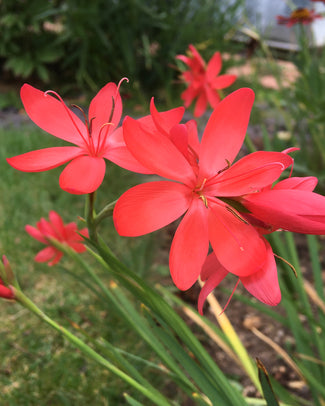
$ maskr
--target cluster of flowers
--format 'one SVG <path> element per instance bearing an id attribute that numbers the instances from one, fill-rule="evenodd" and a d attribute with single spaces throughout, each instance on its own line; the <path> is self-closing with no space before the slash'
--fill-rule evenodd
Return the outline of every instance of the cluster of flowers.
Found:
<path id="1" fill-rule="evenodd" d="M 289 177 L 279 181 L 285 170 L 294 165 L 290 154 L 295 148 L 281 152 L 254 152 L 233 163 L 243 143 L 254 99 L 254 92 L 248 88 L 239 89 L 220 101 L 211 91 L 234 82 L 234 76 L 218 76 L 221 66 L 220 54 L 216 53 L 206 68 L 194 47 L 191 47 L 192 57 L 179 56 L 191 69 L 183 78 L 191 83 L 184 97 L 187 105 L 198 95 L 197 115 L 204 110 L 208 100 L 214 108 L 200 141 L 195 120 L 182 123 L 185 108 L 181 107 L 158 113 L 152 98 L 150 106 L 150 114 L 137 120 L 126 116 L 121 127 L 122 103 L 118 86 L 111 82 L 104 86 L 90 103 L 88 118 L 84 117 L 84 122 L 68 108 L 59 95 L 51 91 L 43 92 L 27 84 L 21 88 L 21 98 L 28 115 L 43 131 L 76 145 L 36 150 L 9 158 L 8 163 L 17 170 L 31 172 L 45 171 L 67 163 L 59 179 L 60 187 L 69 193 L 86 194 L 95 192 L 102 183 L 106 169 L 105 159 L 133 172 L 157 175 L 163 179 L 137 185 L 124 193 L 115 204 L 113 219 L 117 232 L 123 236 L 138 236 L 153 232 L 182 217 L 173 239 L 169 260 L 170 272 L 175 285 L 182 290 L 190 288 L 200 276 L 205 283 L 200 293 L 198 306 L 201 313 L 206 296 L 229 274 L 233 274 L 254 297 L 269 305 L 277 305 L 281 298 L 274 255 L 271 247 L 264 235 L 282 229 L 302 233 L 325 234 L 325 197 L 313 192 L 318 180 L 313 177 Z M 56 239 L 67 244 L 78 252 L 84 251 L 81 238 L 74 223 L 66 226 L 55 212 L 51 212 L 49 222 L 43 219 L 35 227 L 27 226 L 28 233 L 48 246 L 36 256 L 36 260 L 56 263 L 62 254 L 51 246 L 51 239 Z M 0 295 L 8 298 L 7 288 L 0 285 Z M 87 230 L 81 230 L 80 234 L 87 235 Z"/>

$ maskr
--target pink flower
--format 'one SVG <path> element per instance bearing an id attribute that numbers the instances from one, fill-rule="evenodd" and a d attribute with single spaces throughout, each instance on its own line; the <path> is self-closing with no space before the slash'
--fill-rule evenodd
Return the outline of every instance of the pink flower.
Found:
<path id="1" fill-rule="evenodd" d="M 244 88 L 232 93 L 217 105 L 207 124 L 200 144 L 197 137 L 196 127 L 192 123 L 178 124 L 164 119 L 152 108 L 152 119 L 155 126 L 147 126 L 127 116 L 123 124 L 124 137 L 127 146 L 136 159 L 151 172 L 168 179 L 138 185 L 130 189 L 121 196 L 116 205 L 113 216 L 115 226 L 119 234 L 125 236 L 137 236 L 149 233 L 165 226 L 185 214 L 176 231 L 171 247 L 169 264 L 172 278 L 177 287 L 184 290 L 192 286 L 198 278 L 208 253 L 210 242 L 218 261 L 227 271 L 241 277 L 246 277 L 260 270 L 268 257 L 268 250 L 264 241 L 257 230 L 240 214 L 241 205 L 238 201 L 239 197 L 256 192 L 273 183 L 292 162 L 292 158 L 283 153 L 273 152 L 257 152 L 249 155 L 230 166 L 239 151 L 244 139 L 254 98 L 253 90 Z"/>
<path id="2" fill-rule="evenodd" d="M 59 179 L 60 187 L 67 192 L 75 194 L 93 193 L 102 183 L 106 169 L 105 158 L 127 169 L 141 172 L 146 171 L 135 160 L 125 146 L 121 127 L 117 128 L 121 118 L 122 110 L 122 103 L 118 87 L 113 83 L 109 83 L 99 91 L 90 104 L 88 116 L 88 122 L 85 116 L 83 122 L 68 108 L 58 94 L 51 91 L 43 92 L 27 84 L 23 85 L 21 89 L 21 98 L 28 115 L 40 128 L 59 138 L 72 143 L 77 146 L 68 146 L 48 148 L 29 152 L 7 159 L 8 163 L 16 169 L 28 172 L 38 172 L 52 169 L 71 161 L 62 172 Z M 57 96 L 52 98 L 51 94 Z"/>
<path id="3" fill-rule="evenodd" d="M 63 254 L 51 241 L 52 238 L 59 242 L 68 246 L 79 254 L 87 250 L 83 243 L 83 238 L 81 235 L 88 237 L 88 230 L 85 228 L 81 230 L 78 230 L 76 223 L 72 222 L 66 225 L 64 224 L 62 219 L 59 214 L 54 211 L 50 211 L 49 216 L 49 222 L 42 218 L 37 222 L 36 227 L 30 225 L 26 225 L 25 229 L 33 238 L 48 246 L 40 251 L 35 257 L 35 262 L 48 262 L 49 267 L 55 265 L 62 258 Z"/>
<path id="4" fill-rule="evenodd" d="M 289 17 L 279 16 L 277 16 L 278 24 L 283 25 L 287 25 L 285 26 L 290 27 L 298 23 L 306 25 L 311 23 L 318 18 L 322 18 L 322 14 L 318 14 L 313 10 L 309 10 L 305 8 L 299 8 L 295 10 L 294 10 Z"/>
<path id="5" fill-rule="evenodd" d="M 262 234 L 267 234 L 278 229 L 283 229 L 295 232 L 311 234 L 325 234 L 325 198 L 313 192 L 317 182 L 316 177 L 292 177 L 278 182 L 274 187 L 270 185 L 255 193 L 241 197 L 240 202 L 249 212 L 242 212 L 241 215 L 254 226 Z M 264 239 L 266 246 L 267 254 L 265 263 L 254 274 L 239 278 L 245 288 L 256 298 L 263 303 L 273 306 L 278 304 L 282 298 L 278 282 L 276 265 L 272 249 L 268 242 Z M 224 278 L 229 273 L 218 261 L 214 254 L 210 254 L 207 259 L 202 269 L 201 278 L 205 283 L 199 295 L 198 308 L 202 315 L 203 305 L 208 295 Z"/>
<path id="6" fill-rule="evenodd" d="M 193 45 L 189 45 L 190 56 L 181 55 L 177 55 L 176 58 L 184 62 L 190 69 L 182 73 L 181 77 L 188 87 L 181 95 L 182 100 L 184 100 L 185 107 L 189 107 L 193 100 L 197 98 L 193 116 L 197 117 L 201 116 L 206 110 L 208 102 L 214 109 L 220 101 L 219 89 L 223 89 L 233 84 L 236 79 L 236 75 L 219 75 L 222 67 L 222 61 L 220 53 L 216 52 L 209 61 L 207 65 L 199 53 Z"/>
<path id="7" fill-rule="evenodd" d="M 12 280 L 12 278 L 10 278 L 13 274 L 8 260 L 6 256 L 4 254 L 2 257 L 2 264 L 0 264 L 0 270 L 4 272 L 4 276 L 6 279 L 7 283 L 5 284 L 0 276 L 0 297 L 6 299 L 15 299 L 15 296 L 11 288 L 7 287 L 7 286 L 8 280 Z"/>
<path id="8" fill-rule="evenodd" d="M 10 299 L 14 299 L 15 297 L 11 289 L 4 285 L 4 284 L 1 278 L 0 279 L 0 296 L 1 298 Z"/>

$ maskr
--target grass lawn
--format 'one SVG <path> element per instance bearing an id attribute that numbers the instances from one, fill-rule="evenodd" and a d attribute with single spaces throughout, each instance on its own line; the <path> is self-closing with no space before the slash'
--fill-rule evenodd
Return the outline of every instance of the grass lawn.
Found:
<path id="1" fill-rule="evenodd" d="M 30 296 L 47 314 L 71 330 L 71 321 L 75 322 L 94 337 L 100 335 L 125 350 L 143 354 L 147 351 L 144 344 L 136 337 L 129 334 L 129 329 L 117 316 L 113 309 L 108 308 L 88 289 L 82 284 L 83 277 L 78 268 L 68 259 L 64 259 L 55 267 L 35 263 L 33 259 L 36 253 L 42 248 L 42 244 L 31 238 L 23 229 L 26 224 L 34 225 L 42 217 L 48 218 L 48 212 L 53 209 L 60 214 L 65 222 L 78 221 L 78 216 L 83 216 L 84 197 L 72 195 L 64 192 L 59 188 L 58 179 L 62 167 L 47 172 L 37 173 L 25 173 L 14 170 L 6 162 L 5 158 L 31 150 L 64 144 L 35 127 L 31 122 L 15 127 L 0 128 L 0 168 L 1 172 L 0 193 L 0 253 L 7 255 L 25 293 Z M 88 361 L 57 334 L 19 305 L 2 300 L 0 304 L 0 352 L 2 360 L 0 370 L 0 405 L 22 406 L 33 405 L 112 405 L 123 404 L 122 393 L 130 389 L 106 371 Z M 126 239 L 119 238 L 112 225 L 112 221 L 107 219 L 101 229 L 103 235 L 111 244 L 112 248 L 128 262 L 136 263 L 139 272 L 144 272 L 151 260 L 151 255 L 142 255 L 143 251 L 152 253 L 152 238 Z M 136 184 L 137 176 L 108 163 L 107 175 L 98 195 L 98 208 L 100 209 L 107 203 L 114 200 L 131 185 Z M 96 269 L 97 273 L 102 274 L 102 270 Z"/>

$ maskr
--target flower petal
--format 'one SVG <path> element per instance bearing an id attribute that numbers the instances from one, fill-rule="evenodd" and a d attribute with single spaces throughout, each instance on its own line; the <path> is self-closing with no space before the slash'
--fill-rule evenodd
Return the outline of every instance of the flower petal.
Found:
<path id="1" fill-rule="evenodd" d="M 95 192 L 101 184 L 105 175 L 106 167 L 104 159 L 90 156 L 81 156 L 70 162 L 63 171 L 60 176 L 59 182 L 62 189 L 73 194 L 85 194 Z"/>
<path id="2" fill-rule="evenodd" d="M 207 97 L 209 103 L 213 109 L 216 108 L 219 103 L 220 103 L 221 99 L 217 90 L 210 88 L 212 87 L 206 86 L 205 89 Z"/>
<path id="3" fill-rule="evenodd" d="M 102 126 L 107 123 L 113 124 L 106 126 L 106 130 L 109 134 L 113 132 L 119 124 L 122 114 L 122 102 L 119 90 L 115 83 L 111 82 L 103 87 L 92 100 L 89 107 L 89 111 L 88 116 L 91 123 L 92 129 L 92 136 L 94 137 L 94 141 L 96 142 Z"/>
<path id="4" fill-rule="evenodd" d="M 43 92 L 27 84 L 24 84 L 21 89 L 20 95 L 26 111 L 28 115 L 35 124 L 45 131 L 56 137 L 81 146 L 84 145 L 82 138 L 82 136 L 87 137 L 86 128 L 84 124 L 65 104 L 49 94 Z"/>
<path id="5" fill-rule="evenodd" d="M 200 174 L 202 179 L 208 178 L 216 173 L 227 165 L 227 161 L 232 162 L 239 151 L 244 140 L 251 110 L 254 99 L 254 93 L 251 89 L 243 88 L 232 93 L 219 103 L 213 112 L 208 122 L 203 135 L 200 150 Z"/>
<path id="6" fill-rule="evenodd" d="M 270 152 L 258 151 L 245 156 L 228 169 L 223 172 L 215 179 L 216 183 L 211 186 L 211 190 L 218 196 L 238 196 L 255 192 L 264 187 L 270 185 L 276 180 L 277 180 L 283 171 L 284 170 L 293 163 L 293 160 L 289 155 L 278 152 Z"/>
<path id="7" fill-rule="evenodd" d="M 211 253 L 207 258 L 203 266 L 201 276 L 201 280 L 206 280 L 206 281 L 200 292 L 198 299 L 198 310 L 201 315 L 203 314 L 203 309 L 204 303 L 207 297 L 220 283 L 223 279 L 227 276 L 228 272 L 220 263 L 217 259 L 214 253 Z M 203 279 L 203 273 L 206 277 Z"/>
<path id="8" fill-rule="evenodd" d="M 247 196 L 243 199 L 243 204 L 254 216 L 268 224 L 270 224 L 277 229 L 280 228 L 290 231 L 308 234 L 325 234 L 325 197 L 309 191 L 296 189 L 288 190 L 276 190 L 272 189 L 264 192 L 252 194 Z"/>
<path id="9" fill-rule="evenodd" d="M 237 78 L 237 76 L 236 75 L 228 74 L 224 74 L 212 79 L 209 81 L 209 85 L 214 89 L 222 89 L 226 88 L 230 86 L 234 83 Z"/>
<path id="10" fill-rule="evenodd" d="M 199 199 L 194 199 L 189 209 L 185 215 L 177 229 L 171 246 L 169 262 L 172 279 L 177 287 L 182 290 L 189 289 L 196 281 L 201 271 L 202 266 L 207 256 L 209 246 L 207 216 L 207 209 Z"/>
<path id="11" fill-rule="evenodd" d="M 319 180 L 315 177 L 309 176 L 311 177 L 293 177 L 285 179 L 277 183 L 273 188 L 273 190 L 288 189 L 296 189 L 308 191 L 312 192 L 315 188 Z"/>
<path id="12" fill-rule="evenodd" d="M 42 232 L 38 229 L 30 225 L 26 225 L 25 228 L 25 230 L 30 236 L 44 244 L 47 244 L 48 242 L 45 238 Z"/>
<path id="13" fill-rule="evenodd" d="M 195 104 L 194 113 L 194 117 L 198 117 L 202 116 L 205 112 L 207 107 L 208 101 L 205 91 L 203 91 L 205 90 L 201 91 Z"/>
<path id="14" fill-rule="evenodd" d="M 55 248 L 51 246 L 48 246 L 40 251 L 35 257 L 34 260 L 37 262 L 45 262 L 49 261 L 58 254 L 59 251 Z"/>
<path id="15" fill-rule="evenodd" d="M 273 306 L 277 305 L 281 300 L 281 293 L 278 280 L 277 269 L 272 249 L 269 243 L 265 239 L 266 251 L 266 261 L 261 270 L 258 271 L 250 275 L 245 277 L 241 277 L 240 279 L 246 289 L 256 298 L 262 302 L 268 305 Z"/>
<path id="16" fill-rule="evenodd" d="M 193 170 L 189 163 L 180 151 L 176 147 L 170 139 L 161 133 L 155 132 L 150 133 L 143 129 L 137 121 L 127 116 L 123 123 L 124 138 L 127 146 L 137 160 L 150 171 L 159 175 L 170 179 L 192 184 L 195 180 L 195 178 Z"/>
<path id="17" fill-rule="evenodd" d="M 157 129 L 168 136 L 171 129 L 180 122 L 184 114 L 185 109 L 182 107 L 175 108 L 167 111 L 163 114 L 158 112 L 155 106 L 154 101 L 152 97 L 150 105 L 150 111 L 152 119 Z"/>
<path id="18" fill-rule="evenodd" d="M 137 173 L 146 174 L 151 174 L 152 172 L 138 162 L 135 158 L 130 152 L 126 146 L 117 147 L 108 149 L 106 153 L 102 156 L 115 164 L 123 168 Z"/>
<path id="19" fill-rule="evenodd" d="M 21 171 L 28 172 L 38 172 L 52 169 L 57 167 L 75 158 L 84 154 L 84 152 L 81 148 L 77 147 L 55 147 L 51 148 L 48 148 L 32 151 L 19 155 L 9 158 L 7 158 L 7 162 L 14 168 Z"/>
<path id="20" fill-rule="evenodd" d="M 120 197 L 115 206 L 113 216 L 115 226 L 118 233 L 123 236 L 140 236 L 152 232 L 161 228 L 172 222 L 182 215 L 188 208 L 192 199 L 191 190 L 182 184 L 165 181 L 157 181 L 138 185 L 128 190 Z"/>
<path id="21" fill-rule="evenodd" d="M 210 242 L 219 262 L 225 267 L 227 271 L 239 276 L 246 276 L 253 273 L 263 266 L 266 258 L 266 249 L 263 240 L 253 226 L 241 219 L 236 214 L 235 210 L 232 212 L 223 207 L 216 204 L 211 204 L 209 212 L 209 230 Z"/>
<path id="22" fill-rule="evenodd" d="M 222 66 L 222 60 L 220 52 L 216 52 L 211 58 L 207 65 L 206 74 L 207 80 L 209 81 L 211 80 L 220 73 Z"/>

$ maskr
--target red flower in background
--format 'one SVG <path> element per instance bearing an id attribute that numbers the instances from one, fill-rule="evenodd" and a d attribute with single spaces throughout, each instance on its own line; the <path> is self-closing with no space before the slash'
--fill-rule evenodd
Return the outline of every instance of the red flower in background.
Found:
<path id="1" fill-rule="evenodd" d="M 6 256 L 4 254 L 2 257 L 2 264 L 0 264 L 0 270 L 4 272 L 3 278 L 4 277 L 7 283 L 5 284 L 0 275 L 0 297 L 6 299 L 15 299 L 15 296 L 13 292 L 10 288 L 6 286 L 9 280 L 13 281 L 12 280 L 11 276 L 13 275 L 12 272 L 9 262 Z"/>
<path id="2" fill-rule="evenodd" d="M 152 120 L 155 126 L 147 126 L 139 120 L 127 117 L 123 124 L 123 129 L 126 145 L 137 160 L 151 172 L 170 180 L 157 181 L 138 185 L 125 192 L 116 203 L 113 216 L 115 226 L 119 234 L 125 236 L 137 236 L 149 233 L 165 226 L 185 214 L 177 229 L 171 247 L 169 264 L 172 278 L 177 287 L 183 290 L 190 288 L 197 280 L 207 256 L 210 242 L 219 263 L 229 272 L 241 277 L 246 277 L 259 271 L 269 256 L 265 242 L 258 232 L 238 211 L 238 198 L 257 191 L 274 182 L 293 161 L 287 154 L 275 152 L 258 152 L 248 155 L 231 166 L 243 143 L 254 98 L 252 89 L 240 89 L 227 97 L 217 105 L 210 118 L 206 127 L 200 144 L 197 137 L 196 127 L 191 124 L 178 124 L 169 118 L 164 119 L 152 108 Z"/>
<path id="3" fill-rule="evenodd" d="M 113 83 L 109 83 L 99 91 L 90 104 L 88 115 L 89 119 L 82 122 L 79 117 L 68 108 L 59 95 L 51 91 L 43 92 L 27 84 L 23 85 L 21 89 L 21 98 L 27 113 L 32 120 L 41 128 L 54 136 L 77 145 L 42 149 L 33 151 L 7 159 L 8 163 L 16 169 L 28 172 L 36 172 L 49 170 L 71 161 L 62 172 L 59 179 L 60 187 L 67 192 L 75 194 L 93 193 L 102 183 L 106 169 L 105 158 L 127 169 L 141 172 L 146 171 L 135 160 L 125 146 L 121 127 L 117 129 L 122 113 L 122 103 L 118 87 Z M 56 97 L 51 96 L 53 93 Z"/>
<path id="4" fill-rule="evenodd" d="M 322 14 L 318 14 L 313 10 L 309 10 L 305 8 L 298 8 L 291 13 L 290 17 L 278 16 L 277 15 L 277 20 L 278 24 L 283 25 L 287 25 L 285 26 L 290 27 L 298 23 L 306 25 L 311 23 L 318 18 L 322 18 Z"/>
<path id="5" fill-rule="evenodd" d="M 72 222 L 65 225 L 59 214 L 54 211 L 50 211 L 49 216 L 49 222 L 43 218 L 36 224 L 36 228 L 30 225 L 26 225 L 25 229 L 33 238 L 48 246 L 40 251 L 35 257 L 35 262 L 48 262 L 49 267 L 55 265 L 62 258 L 63 254 L 59 249 L 52 244 L 51 239 L 55 239 L 62 244 L 66 244 L 76 252 L 81 253 L 87 250 L 83 243 L 84 239 L 81 235 L 88 237 L 88 230 L 85 228 L 81 230 L 78 230 L 76 223 Z"/>
<path id="6" fill-rule="evenodd" d="M 216 52 L 209 61 L 207 65 L 199 53 L 193 45 L 189 45 L 189 50 L 190 56 L 182 55 L 177 55 L 176 58 L 182 61 L 187 65 L 189 69 L 181 74 L 181 77 L 188 87 L 181 95 L 182 100 L 184 100 L 185 107 L 189 107 L 193 100 L 197 98 L 194 111 L 194 116 L 197 117 L 201 116 L 206 110 L 208 103 L 210 104 L 212 108 L 215 108 L 220 101 L 219 89 L 223 89 L 233 84 L 236 79 L 236 75 L 219 75 L 222 67 L 222 61 L 220 53 Z"/>
<path id="7" fill-rule="evenodd" d="M 10 299 L 14 299 L 15 297 L 11 289 L 4 285 L 4 284 L 1 278 L 0 279 L 0 296 L 1 298 Z"/>

